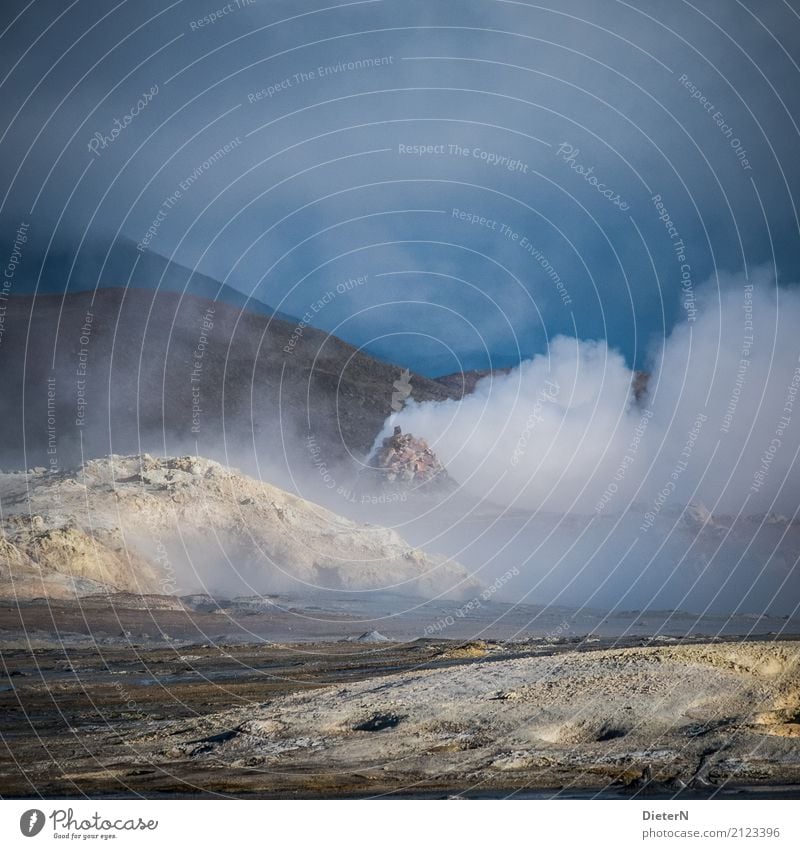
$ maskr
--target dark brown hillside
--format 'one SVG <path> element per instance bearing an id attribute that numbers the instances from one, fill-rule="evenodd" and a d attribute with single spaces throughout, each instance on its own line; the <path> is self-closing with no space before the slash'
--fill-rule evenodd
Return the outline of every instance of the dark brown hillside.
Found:
<path id="1" fill-rule="evenodd" d="M 141 289 L 107 288 L 93 293 L 12 297 L 7 301 L 0 360 L 3 375 L 1 467 L 76 465 L 85 456 L 142 451 L 172 453 L 187 449 L 218 457 L 225 449 L 233 463 L 255 457 L 273 467 L 289 451 L 309 458 L 304 439 L 312 434 L 327 465 L 367 452 L 391 409 L 393 386 L 402 369 L 374 359 L 337 338 L 317 330 L 200 297 Z M 411 396 L 417 400 L 443 399 L 455 393 L 422 375 L 410 374 Z"/>

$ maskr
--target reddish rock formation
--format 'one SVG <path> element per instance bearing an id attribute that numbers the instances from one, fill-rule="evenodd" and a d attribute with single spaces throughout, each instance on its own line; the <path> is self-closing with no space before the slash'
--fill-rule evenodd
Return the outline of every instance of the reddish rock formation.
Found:
<path id="1" fill-rule="evenodd" d="M 400 427 L 395 427 L 394 434 L 383 440 L 382 445 L 370 459 L 367 467 L 362 474 L 363 483 L 379 484 L 384 489 L 403 489 L 421 487 L 454 488 L 455 484 L 426 441 L 409 434 L 403 434 Z"/>

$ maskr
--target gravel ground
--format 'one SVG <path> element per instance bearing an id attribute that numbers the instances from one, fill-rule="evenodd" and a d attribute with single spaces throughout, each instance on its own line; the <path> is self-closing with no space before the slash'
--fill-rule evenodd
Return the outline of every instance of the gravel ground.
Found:
<path id="1" fill-rule="evenodd" d="M 6 716 L 0 772 L 4 795 L 81 796 L 185 796 L 208 795 L 317 797 L 392 794 L 409 796 L 476 795 L 725 795 L 747 793 L 793 796 L 800 785 L 800 641 L 737 641 L 646 646 L 543 640 L 515 643 L 419 640 L 409 643 L 363 643 L 147 646 L 114 645 L 98 649 L 17 649 L 3 653 L 8 683 L 0 687 L 0 708 Z"/>

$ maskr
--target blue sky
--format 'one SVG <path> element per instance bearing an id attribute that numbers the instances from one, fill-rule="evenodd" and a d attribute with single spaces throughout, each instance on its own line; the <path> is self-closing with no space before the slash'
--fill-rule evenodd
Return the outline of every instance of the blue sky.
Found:
<path id="1" fill-rule="evenodd" d="M 512 364 L 543 351 L 557 333 L 608 341 L 633 367 L 645 367 L 649 350 L 677 324 L 691 320 L 691 298 L 702 284 L 714 288 L 717 274 L 773 265 L 784 284 L 798 279 L 798 149 L 800 18 L 792 4 L 688 3 L 559 2 L 550 8 L 525 2 L 381 0 L 344 3 L 306 2 L 78 2 L 52 2 L 2 4 L 3 250 L 9 254 L 18 222 L 31 221 L 32 241 L 88 251 L 121 236 L 185 263 L 287 313 L 301 316 L 323 299 L 314 323 L 382 357 L 429 374 Z M 96 280 L 74 279 L 58 284 L 87 289 Z M 27 287 L 37 278 L 29 262 Z"/>

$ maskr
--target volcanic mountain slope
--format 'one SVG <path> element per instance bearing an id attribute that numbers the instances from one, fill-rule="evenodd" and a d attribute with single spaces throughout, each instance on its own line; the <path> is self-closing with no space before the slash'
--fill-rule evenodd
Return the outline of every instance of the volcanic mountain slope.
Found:
<path id="1" fill-rule="evenodd" d="M 385 589 L 412 595 L 461 597 L 475 592 L 477 585 L 458 563 L 413 548 L 391 529 L 358 524 L 295 496 L 198 456 L 162 459 L 143 455 L 92 460 L 73 473 L 0 474 L 3 534 L 0 538 L 0 595 L 21 597 L 82 595 L 111 589 L 137 593 L 180 592 L 259 593 L 284 590 L 354 590 Z"/>
<path id="2" fill-rule="evenodd" d="M 362 353 L 341 340 L 313 328 L 203 297 L 141 288 L 103 288 L 95 292 L 9 298 L 4 307 L 0 355 L 4 391 L 0 407 L 4 428 L 0 457 L 0 468 L 42 465 L 58 469 L 81 463 L 88 456 L 151 450 L 163 455 L 191 452 L 221 457 L 223 444 L 238 465 L 254 468 L 254 452 L 268 465 L 286 462 L 283 454 L 294 452 L 311 466 L 305 441 L 312 436 L 328 467 L 351 455 L 364 456 L 391 411 L 393 387 L 402 370 Z M 436 382 L 412 373 L 409 379 L 412 398 L 441 400 L 453 393 Z"/>

